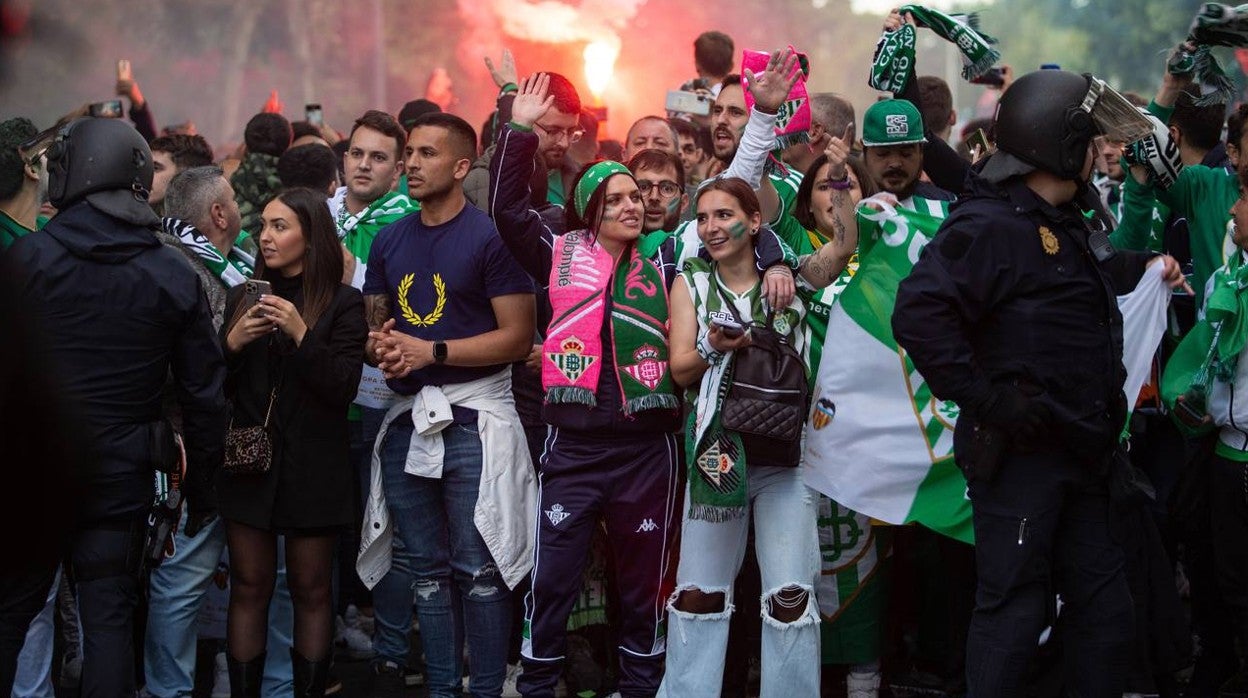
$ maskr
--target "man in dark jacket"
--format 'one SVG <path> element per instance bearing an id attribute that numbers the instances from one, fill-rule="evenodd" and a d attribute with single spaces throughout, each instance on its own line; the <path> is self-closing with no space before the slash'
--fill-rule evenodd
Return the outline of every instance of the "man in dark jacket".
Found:
<path id="1" fill-rule="evenodd" d="M 225 424 L 222 356 L 201 283 L 180 253 L 161 245 L 153 233 L 161 223 L 146 202 L 153 175 L 149 146 L 132 127 L 114 119 L 78 119 L 60 130 L 48 151 L 50 199 L 60 212 L 41 235 L 24 237 L 11 247 L 6 261 L 16 270 L 24 307 L 45 328 L 49 341 L 48 360 L 61 372 L 60 381 L 83 421 L 69 438 L 85 441 L 87 497 L 79 511 L 80 524 L 71 541 L 70 562 L 80 604 L 84 649 L 82 683 L 84 695 L 134 695 L 132 616 L 137 603 L 146 518 L 152 506 L 154 469 L 175 467 L 178 457 L 171 431 L 161 419 L 161 393 L 170 370 L 178 384 L 188 476 L 182 488 L 193 516 L 205 500 L 211 479 L 222 458 Z"/>
<path id="2" fill-rule="evenodd" d="M 1091 170 L 1093 137 L 1104 128 L 1094 88 L 1104 84 L 1067 71 L 1040 71 L 1020 78 L 1001 100 L 997 120 L 998 153 L 992 156 L 899 288 L 892 331 L 938 398 L 956 401 L 962 411 L 955 432 L 955 458 L 968 477 L 977 547 L 978 588 L 968 643 L 967 674 L 970 696 L 1018 696 L 1042 630 L 1054 620 L 1053 596 L 1061 593 L 1068 690 L 1081 696 L 1122 695 L 1132 628 L 1132 604 L 1124 573 L 1124 552 L 1110 533 L 1108 470 L 1127 415 L 1122 320 L 1114 296 L 1132 289 L 1150 262 L 1147 253 L 1113 252 L 1106 237 L 1083 212 L 1092 207 L 1080 198 Z M 1174 287 L 1184 282 L 1173 258 L 1163 257 L 1165 279 Z"/>

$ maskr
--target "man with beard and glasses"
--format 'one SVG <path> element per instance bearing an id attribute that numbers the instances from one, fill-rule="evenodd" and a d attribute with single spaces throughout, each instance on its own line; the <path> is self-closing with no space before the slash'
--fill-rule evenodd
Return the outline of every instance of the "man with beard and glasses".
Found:
<path id="1" fill-rule="evenodd" d="M 673 232 L 680 223 L 681 214 L 689 202 L 682 183 L 684 179 L 683 165 L 678 157 L 664 150 L 646 149 L 635 154 L 627 163 L 637 182 L 645 206 L 642 232 L 643 236 L 662 231 Z"/>

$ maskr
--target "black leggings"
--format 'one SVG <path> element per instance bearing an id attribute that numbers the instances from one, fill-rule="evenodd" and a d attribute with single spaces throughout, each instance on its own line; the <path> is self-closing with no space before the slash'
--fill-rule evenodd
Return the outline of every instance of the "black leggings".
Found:
<path id="1" fill-rule="evenodd" d="M 227 534 L 230 557 L 230 594 L 228 614 L 227 639 L 229 654 L 236 660 L 249 661 L 264 652 L 267 638 L 268 607 L 275 585 L 278 537 L 275 533 L 227 520 Z M 294 649 L 308 660 L 317 661 L 328 657 L 333 628 L 333 611 L 331 603 L 331 586 L 333 554 L 337 539 L 336 534 L 309 536 L 286 536 L 285 541 L 287 576 L 294 609 Z"/>

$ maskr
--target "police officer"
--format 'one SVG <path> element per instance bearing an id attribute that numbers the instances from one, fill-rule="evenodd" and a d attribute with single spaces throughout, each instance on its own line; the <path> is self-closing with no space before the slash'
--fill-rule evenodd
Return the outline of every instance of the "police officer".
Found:
<path id="1" fill-rule="evenodd" d="M 193 515 L 207 507 L 211 477 L 222 456 L 225 426 L 224 363 L 200 280 L 177 251 L 164 247 L 153 233 L 161 224 L 146 201 L 153 177 L 151 153 L 145 140 L 128 124 L 114 119 L 79 118 L 60 129 L 47 152 L 50 200 L 59 212 L 41 233 L 25 236 L 12 245 L 5 261 L 16 272 L 20 301 L 44 329 L 49 344 L 48 359 L 79 418 L 73 432 L 60 436 L 85 442 L 87 463 L 83 475 L 87 492 L 70 545 L 69 570 L 76 587 L 83 630 L 83 696 L 135 695 L 132 619 L 138 598 L 145 528 L 152 505 L 155 467 L 169 468 L 178 457 L 171 430 L 160 420 L 162 389 L 172 369 L 182 411 L 188 477 L 182 488 Z"/>
<path id="2" fill-rule="evenodd" d="M 1067 688 L 1073 695 L 1122 696 L 1132 627 L 1132 603 L 1124 573 L 1124 552 L 1111 535 L 1108 471 L 1128 411 L 1124 394 L 1123 327 L 1115 296 L 1133 289 L 1148 264 L 1162 263 L 1164 277 L 1173 287 L 1184 283 L 1176 263 L 1169 256 L 1151 260 L 1146 253 L 1114 252 L 1092 218 L 1085 215 L 1094 139 L 1113 115 L 1098 111 L 1109 88 L 1090 76 L 1047 70 L 1024 75 L 1001 97 L 996 124 L 998 150 L 971 179 L 966 197 L 958 202 L 899 290 L 892 331 L 938 398 L 955 400 L 962 410 L 955 432 L 955 458 L 968 477 L 977 549 L 978 588 L 968 641 L 967 676 L 970 697 L 1002 698 L 1019 694 L 1041 633 L 1055 618 L 1054 597 L 1060 593 Z"/>

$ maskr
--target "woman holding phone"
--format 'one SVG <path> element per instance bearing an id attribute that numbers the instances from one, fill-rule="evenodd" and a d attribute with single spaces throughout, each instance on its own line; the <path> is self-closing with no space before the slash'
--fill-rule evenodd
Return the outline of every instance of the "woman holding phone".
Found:
<path id="1" fill-rule="evenodd" d="M 756 239 L 763 228 L 759 201 L 750 186 L 740 179 L 726 178 L 703 185 L 696 202 L 698 236 L 712 259 L 690 258 L 673 285 L 671 296 L 671 372 L 677 383 L 685 387 L 690 408 L 686 432 L 686 451 L 689 464 L 676 591 L 669 605 L 667 670 L 658 696 L 718 695 L 718 680 L 708 687 L 706 677 L 723 675 L 734 581 L 742 563 L 752 514 L 763 589 L 762 698 L 818 695 L 820 689 L 819 616 L 812 588 L 819 570 L 815 493 L 804 485 L 799 469 L 801 424 L 806 416 L 805 402 L 795 409 L 799 424 L 792 440 L 731 429 L 724 409 L 744 368 L 740 352 L 754 342 L 782 340 L 791 347 L 802 370 L 787 374 L 792 385 L 780 383 L 757 388 L 770 394 L 803 393 L 808 388 L 810 334 L 801 297 L 832 281 L 852 253 L 853 245 L 826 244 L 803 264 L 798 297 L 784 308 L 771 308 L 761 292 L 762 280 L 754 262 Z"/>
<path id="2" fill-rule="evenodd" d="M 220 514 L 226 522 L 231 568 L 227 637 L 230 683 L 233 696 L 259 696 L 266 640 L 267 611 L 274 584 L 278 535 L 285 536 L 285 551 L 294 611 L 294 645 L 291 649 L 296 696 L 321 696 L 325 689 L 333 624 L 330 589 L 333 553 L 339 530 L 352 522 L 352 475 L 349 467 L 347 409 L 358 389 L 367 331 L 360 292 L 341 283 L 344 262 L 324 195 L 307 189 L 286 190 L 264 208 L 255 277 L 270 282 L 272 291 L 247 304 L 244 285 L 233 288 L 227 302 L 223 346 L 229 369 L 226 390 L 233 403 L 232 429 L 265 425 L 273 449 L 269 467 L 258 472 L 221 472 L 217 482 Z"/>

